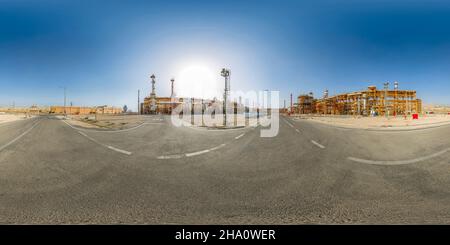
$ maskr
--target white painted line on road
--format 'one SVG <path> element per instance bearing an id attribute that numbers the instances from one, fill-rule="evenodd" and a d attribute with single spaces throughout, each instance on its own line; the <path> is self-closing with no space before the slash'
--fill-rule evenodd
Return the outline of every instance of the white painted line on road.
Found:
<path id="1" fill-rule="evenodd" d="M 72 128 L 76 130 L 77 130 L 78 133 L 95 143 L 112 150 L 123 154 L 130 155 L 133 153 L 131 152 L 116 148 L 112 146 L 106 145 L 89 136 L 83 132 L 82 131 L 78 131 L 78 129 L 74 127 L 65 121 L 62 121 Z"/>
<path id="2" fill-rule="evenodd" d="M 157 159 L 178 159 L 184 157 L 190 157 L 199 155 L 211 152 L 212 151 L 219 149 L 226 146 L 226 144 L 221 144 L 221 145 L 208 149 L 191 153 L 181 154 L 168 155 L 162 156 L 158 156 Z"/>
<path id="3" fill-rule="evenodd" d="M 291 128 L 295 128 L 294 125 L 293 125 L 285 119 L 283 117 L 284 122 L 290 126 Z"/>
<path id="4" fill-rule="evenodd" d="M 90 132 L 110 133 L 116 133 L 129 131 L 137 129 L 145 125 L 149 124 L 163 124 L 165 123 L 157 122 L 144 122 L 139 125 L 136 126 L 132 128 L 120 130 L 107 130 L 109 131 L 104 130 L 86 129 L 79 128 L 75 127 L 66 121 L 64 120 L 62 121 L 71 127 L 76 130 L 80 130 Z"/>
<path id="5" fill-rule="evenodd" d="M 63 122 L 72 128 L 76 130 L 79 130 L 73 126 L 72 125 L 68 123 L 64 120 L 61 119 Z"/>
<path id="6" fill-rule="evenodd" d="M 157 157 L 157 159 L 178 159 L 183 157 L 183 155 L 181 154 L 176 154 L 176 155 L 160 156 Z"/>
<path id="7" fill-rule="evenodd" d="M 215 128 L 211 128 L 195 126 L 184 126 L 184 128 L 185 128 L 202 131 L 210 132 L 212 133 L 217 132 L 219 133 L 236 131 L 243 130 L 251 130 L 256 129 L 252 126 L 246 126 L 237 128 L 221 129 Z M 249 128 L 250 127 L 252 128 Z"/>
<path id="8" fill-rule="evenodd" d="M 141 123 L 141 124 L 136 126 L 132 128 L 125 129 L 119 130 L 110 130 L 106 131 L 98 130 L 84 130 L 86 131 L 93 132 L 110 133 L 115 133 L 131 131 L 139 128 L 145 125 L 150 124 L 163 124 L 161 123 L 155 123 L 143 122 L 145 123 Z"/>
<path id="9" fill-rule="evenodd" d="M 235 139 L 238 139 L 244 136 L 246 134 L 244 133 L 240 135 L 235 137 Z"/>
<path id="10" fill-rule="evenodd" d="M 200 151 L 191 153 L 187 153 L 185 154 L 187 158 L 188 157 L 195 156 L 203 154 L 210 152 L 210 150 L 208 149 L 206 150 Z"/>
<path id="11" fill-rule="evenodd" d="M 0 151 L 4 150 L 4 149 L 17 141 L 28 133 L 34 128 L 37 126 L 40 121 L 37 122 L 31 127 L 24 132 L 20 135 L 15 138 L 11 141 L 4 145 L 0 147 Z"/>
<path id="12" fill-rule="evenodd" d="M 101 143 L 89 136 L 84 133 L 85 132 L 78 131 L 78 133 L 79 133 L 90 140 L 98 144 L 105 146 L 105 145 Z"/>
<path id="13" fill-rule="evenodd" d="M 326 147 L 313 140 L 311 140 L 311 144 L 312 143 L 318 147 L 322 149 L 326 149 L 324 148 Z"/>
<path id="14" fill-rule="evenodd" d="M 424 161 L 437 157 L 450 151 L 450 148 L 448 148 L 430 155 L 416 158 L 407 160 L 384 161 L 371 160 L 363 159 L 352 157 L 348 157 L 347 159 L 355 162 L 367 164 L 376 165 L 402 165 L 416 163 L 423 161 Z"/>
<path id="15" fill-rule="evenodd" d="M 130 155 L 133 153 L 131 152 L 117 148 L 112 146 L 106 145 L 100 142 L 89 136 L 83 132 L 79 131 L 76 131 L 85 137 L 93 142 L 109 149 L 123 154 Z"/>
<path id="16" fill-rule="evenodd" d="M 131 131 L 139 128 L 145 125 L 147 125 L 156 124 L 161 125 L 165 123 L 155 122 L 145 122 L 141 124 L 132 128 L 125 129 L 119 130 L 110 130 L 106 131 L 98 130 L 85 130 L 91 132 L 109 133 L 115 133 Z"/>
<path id="17" fill-rule="evenodd" d="M 208 150 L 213 151 L 219 149 L 227 145 L 225 144 L 221 144 L 221 145 L 211 148 Z"/>
<path id="18" fill-rule="evenodd" d="M 106 147 L 117 152 L 122 153 L 127 155 L 131 155 L 133 153 L 120 149 L 116 148 L 112 146 L 110 146 Z"/>

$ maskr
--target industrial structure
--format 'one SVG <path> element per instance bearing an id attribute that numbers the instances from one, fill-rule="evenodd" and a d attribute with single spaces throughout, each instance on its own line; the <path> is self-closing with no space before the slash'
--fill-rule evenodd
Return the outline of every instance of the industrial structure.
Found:
<path id="1" fill-rule="evenodd" d="M 14 113 L 23 114 L 31 114 L 48 113 L 49 109 L 48 107 L 38 107 L 37 105 L 33 105 L 29 107 L 14 107 L 16 106 L 10 107 L 0 107 L 0 112 L 3 113 L 7 113 L 16 114 Z"/>
<path id="2" fill-rule="evenodd" d="M 168 114 L 172 113 L 173 109 L 177 107 L 178 105 L 182 103 L 182 100 L 175 97 L 174 86 L 175 79 L 172 78 L 170 81 L 171 83 L 171 97 L 156 97 L 156 77 L 153 73 L 150 78 L 151 78 L 152 90 L 149 96 L 144 98 L 144 102 L 140 104 L 140 114 Z"/>
<path id="3" fill-rule="evenodd" d="M 384 89 L 379 90 L 374 86 L 369 86 L 367 90 L 329 96 L 328 91 L 324 92 L 323 98 L 319 99 L 315 99 L 312 93 L 300 95 L 293 109 L 293 113 L 304 114 L 354 115 L 390 116 L 405 115 L 416 113 L 422 113 L 422 101 L 417 98 L 416 91 L 410 90 L 398 90 L 398 82 L 395 82 L 393 90 L 389 88 L 389 83 L 385 83 Z"/>
<path id="4" fill-rule="evenodd" d="M 156 94 L 156 75 L 150 75 L 151 83 L 151 91 L 150 95 L 144 98 L 144 102 L 139 104 L 140 114 L 171 114 L 174 109 L 179 106 L 189 104 L 192 111 L 191 112 L 192 115 L 200 112 L 203 114 L 207 107 L 211 106 L 220 102 L 223 103 L 224 120 L 223 125 L 226 126 L 227 124 L 226 112 L 232 109 L 236 110 L 241 104 L 241 97 L 239 103 L 235 101 L 231 102 L 229 101 L 230 85 L 230 70 L 223 68 L 221 74 L 225 79 L 225 88 L 223 96 L 223 101 L 221 101 L 216 98 L 212 99 L 188 98 L 180 98 L 176 97 L 175 88 L 175 80 L 173 77 L 170 81 L 171 90 L 170 97 L 158 97 Z"/>
<path id="5" fill-rule="evenodd" d="M 57 106 L 43 107 L 39 107 L 35 105 L 30 106 L 32 107 L 10 107 L 0 108 L 0 112 L 9 113 L 13 113 L 36 114 L 58 114 L 77 115 L 100 114 L 119 114 L 123 112 L 122 108 L 113 107 L 104 105 L 104 106 L 89 107 L 75 106 Z"/>
<path id="6" fill-rule="evenodd" d="M 225 82 L 223 100 L 223 114 L 224 116 L 223 121 L 223 125 L 226 126 L 227 124 L 227 101 L 229 96 L 230 88 L 230 79 L 231 71 L 227 69 L 223 68 L 221 72 L 221 77 L 222 75 L 225 79 Z"/>

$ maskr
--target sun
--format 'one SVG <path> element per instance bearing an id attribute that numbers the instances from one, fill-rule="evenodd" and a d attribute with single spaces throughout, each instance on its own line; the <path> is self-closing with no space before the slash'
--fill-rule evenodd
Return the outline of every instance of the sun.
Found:
<path id="1" fill-rule="evenodd" d="M 206 65 L 200 64 L 190 64 L 181 70 L 179 74 L 177 79 L 178 83 L 177 96 L 180 97 L 191 97 L 200 98 L 211 99 L 218 96 L 220 91 L 219 84 L 218 75 L 219 71 L 215 72 L 211 68 Z"/>

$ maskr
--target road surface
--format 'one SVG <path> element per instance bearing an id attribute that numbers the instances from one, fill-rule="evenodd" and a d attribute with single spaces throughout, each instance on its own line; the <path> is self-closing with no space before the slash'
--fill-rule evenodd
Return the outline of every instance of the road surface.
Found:
<path id="1" fill-rule="evenodd" d="M 123 131 L 104 131 L 74 127 L 55 117 L 44 116 L 0 125 L 0 223 L 13 224 L 252 224 L 393 224 L 450 223 L 450 126 L 414 131 L 384 132 L 344 129 L 281 117 L 279 135 L 273 138 L 260 138 L 260 128 L 248 128 L 237 130 L 207 130 L 172 126 L 170 119 L 157 116 L 147 116 L 143 125 Z"/>

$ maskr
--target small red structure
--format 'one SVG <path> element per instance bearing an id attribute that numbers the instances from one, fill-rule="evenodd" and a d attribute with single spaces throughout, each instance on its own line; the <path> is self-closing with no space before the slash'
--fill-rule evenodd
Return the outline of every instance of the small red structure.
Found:
<path id="1" fill-rule="evenodd" d="M 419 118 L 419 114 L 416 113 L 412 115 L 413 120 L 418 120 Z"/>

